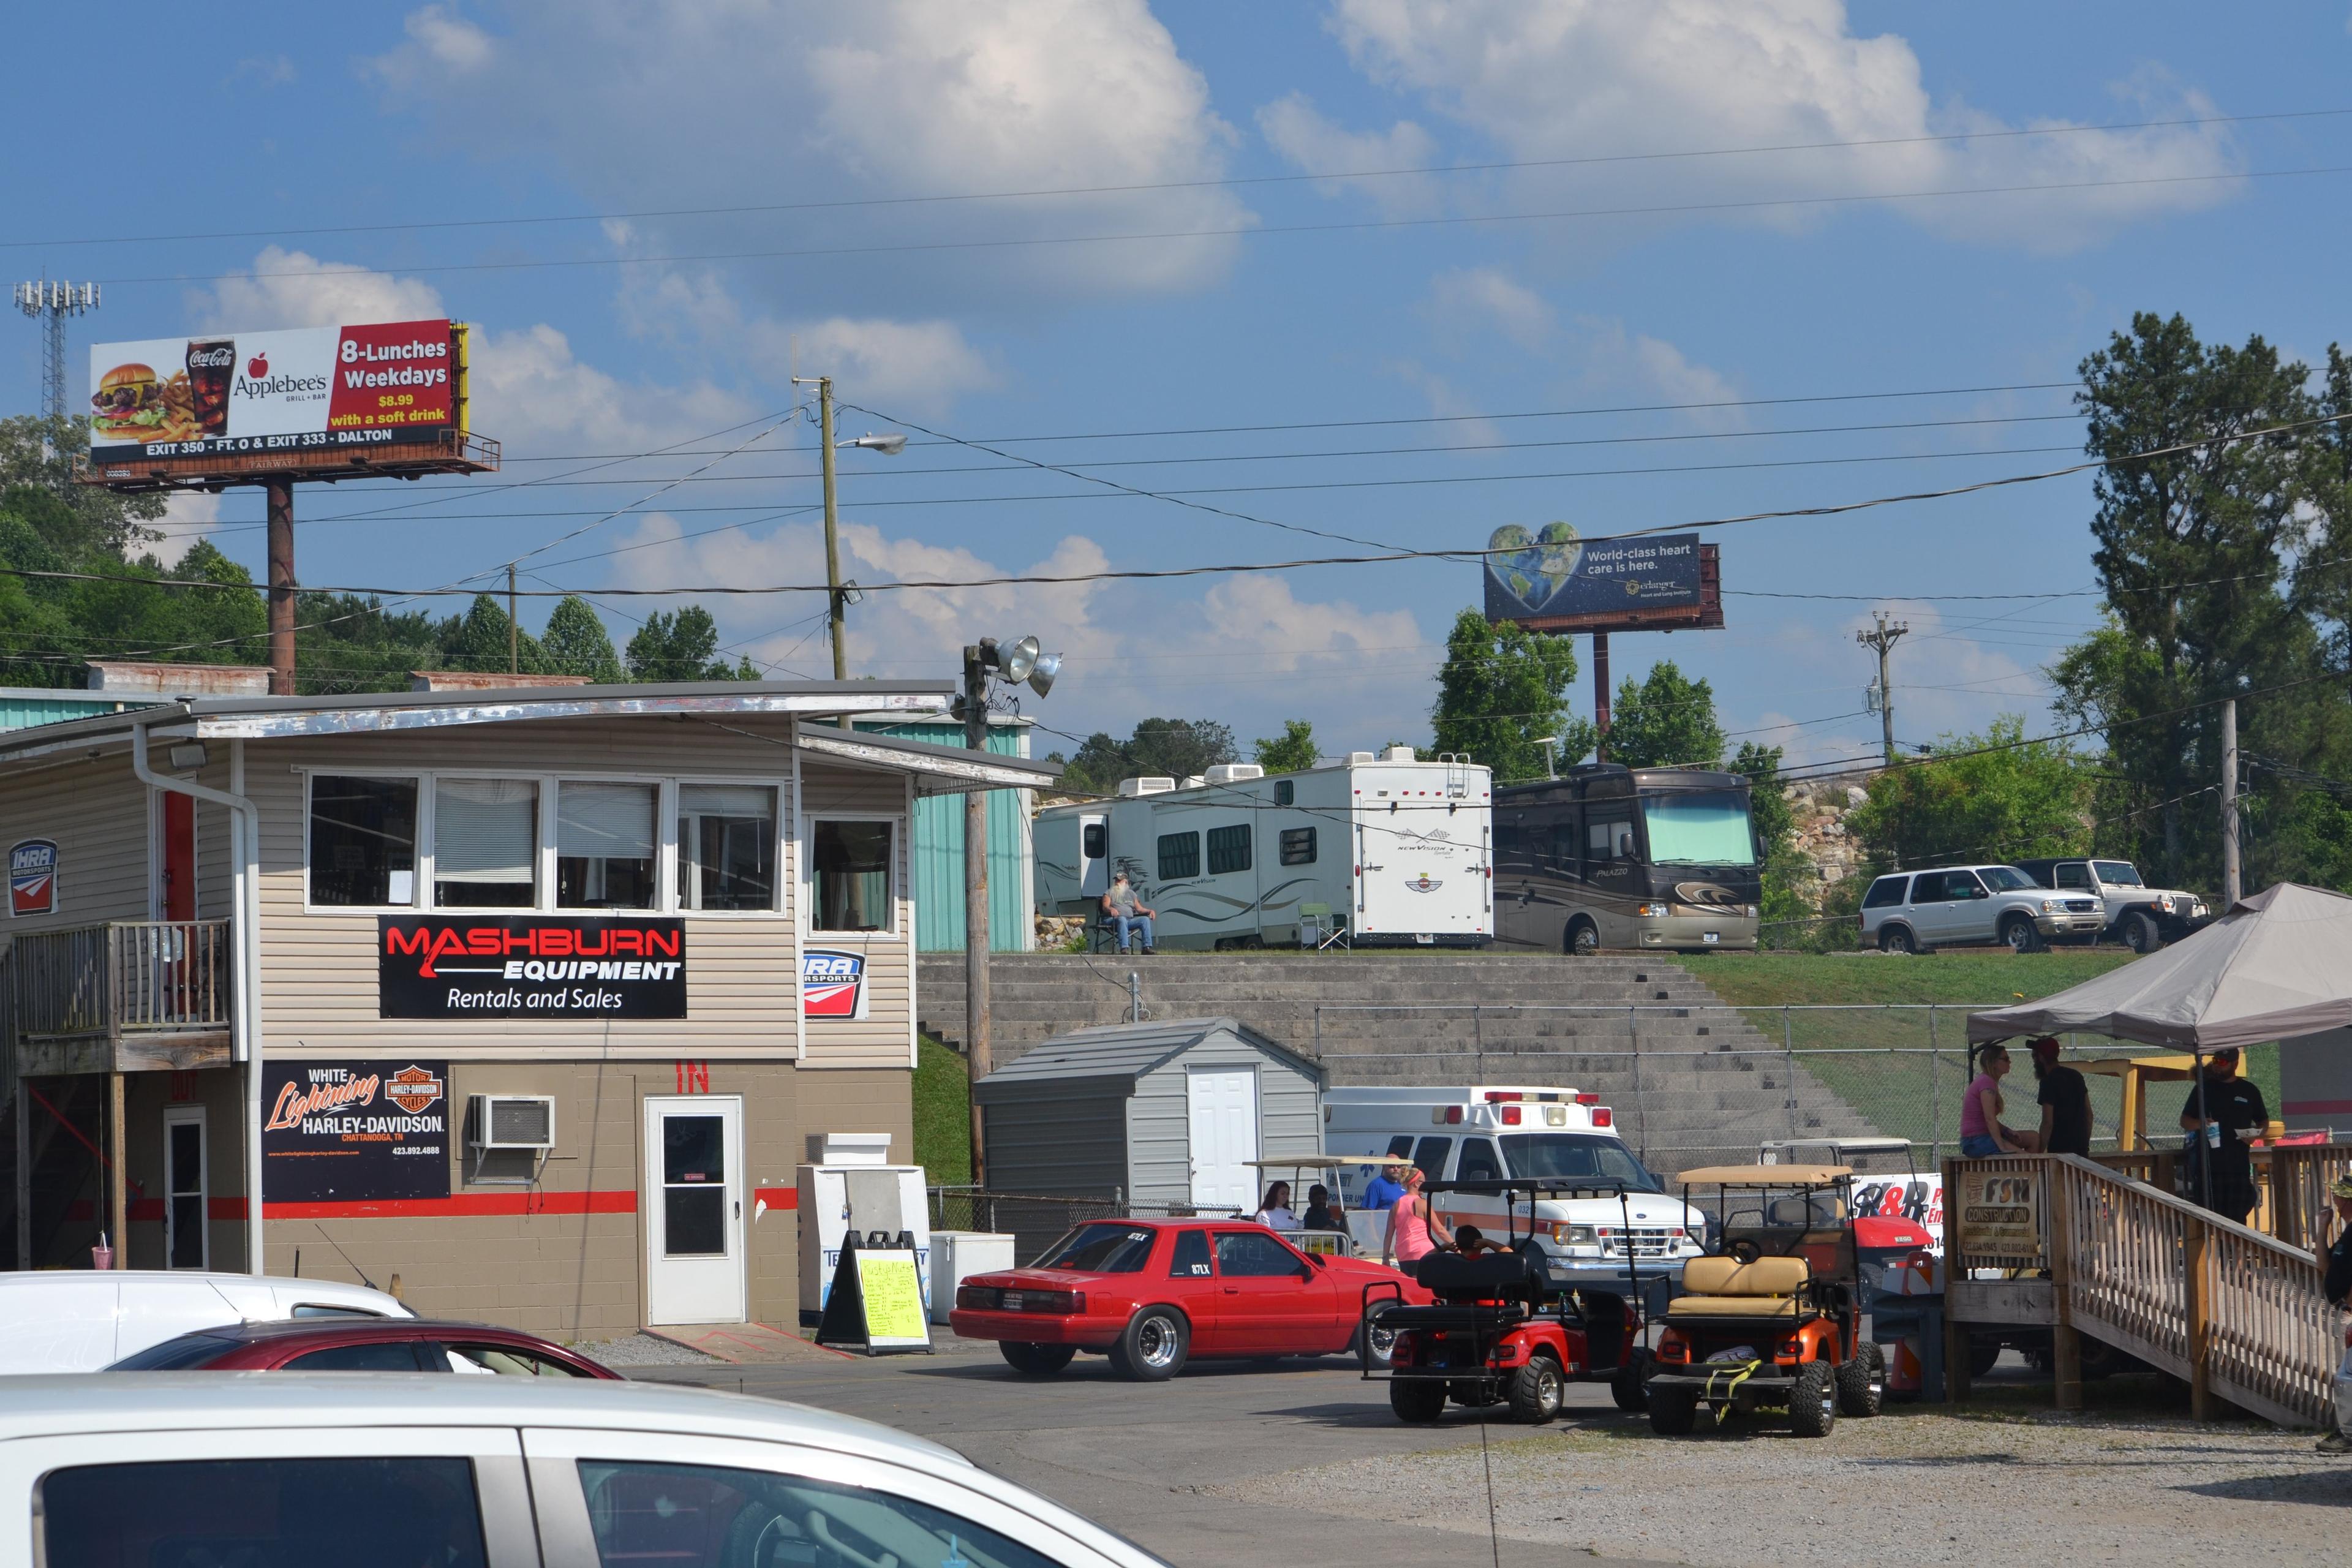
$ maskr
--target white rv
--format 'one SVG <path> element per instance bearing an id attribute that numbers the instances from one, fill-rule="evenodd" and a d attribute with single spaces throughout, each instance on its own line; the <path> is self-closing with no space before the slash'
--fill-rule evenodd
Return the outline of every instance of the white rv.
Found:
<path id="1" fill-rule="evenodd" d="M 1113 875 L 1125 870 L 1145 904 L 1156 910 L 1155 944 L 1175 950 L 1320 944 L 1337 935 L 1352 945 L 1484 946 L 1493 936 L 1491 777 L 1488 768 L 1458 758 L 1423 763 L 1400 745 L 1380 757 L 1358 751 L 1343 763 L 1270 776 L 1251 763 L 1216 767 L 1196 779 L 1136 778 L 1122 783 L 1118 800 L 1053 806 L 1037 814 L 1033 835 L 1038 910 L 1048 915 L 1094 915 Z"/>
<path id="2" fill-rule="evenodd" d="M 1534 1237 L 1556 1282 L 1604 1285 L 1624 1279 L 1628 1252 L 1646 1280 L 1671 1279 L 1686 1259 L 1704 1252 L 1707 1222 L 1704 1212 L 1671 1194 L 1617 1134 L 1612 1111 L 1593 1094 L 1559 1087 L 1453 1085 L 1430 1087 L 1332 1087 L 1323 1093 L 1326 1153 L 1371 1157 L 1341 1169 L 1342 1196 L 1360 1250 L 1379 1257 L 1385 1221 L 1360 1209 L 1364 1184 L 1377 1172 L 1375 1161 L 1393 1158 L 1417 1165 L 1433 1182 L 1535 1180 L 1623 1186 L 1626 1197 L 1602 1196 L 1518 1200 L 1507 1215 L 1502 1197 L 1455 1192 L 1436 1193 L 1432 1206 L 1451 1227 L 1471 1223 L 1500 1244 L 1510 1234 Z"/>

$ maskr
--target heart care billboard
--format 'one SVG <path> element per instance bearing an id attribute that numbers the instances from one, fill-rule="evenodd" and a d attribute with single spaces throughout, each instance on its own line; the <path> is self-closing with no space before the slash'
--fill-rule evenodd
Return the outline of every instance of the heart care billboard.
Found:
<path id="1" fill-rule="evenodd" d="M 1568 522 L 1550 522 L 1535 531 L 1513 523 L 1495 530 L 1485 555 L 1485 614 L 1489 622 L 1515 621 L 1536 630 L 1556 632 L 1630 630 L 1652 627 L 1718 626 L 1723 624 L 1715 547 L 1702 542 L 1696 532 L 1584 541 Z"/>
<path id="2" fill-rule="evenodd" d="M 445 319 L 203 335 L 95 345 L 91 351 L 90 458 L 95 465 L 128 459 L 226 456 L 283 457 L 292 468 L 312 456 L 341 464 L 368 447 L 394 448 L 436 442 L 465 430 L 466 327 Z"/>

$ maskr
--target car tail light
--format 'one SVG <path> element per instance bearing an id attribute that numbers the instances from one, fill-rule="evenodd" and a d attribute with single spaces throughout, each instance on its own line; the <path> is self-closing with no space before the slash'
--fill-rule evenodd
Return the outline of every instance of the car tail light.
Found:
<path id="1" fill-rule="evenodd" d="M 1783 1342 L 1778 1352 L 1779 1359 L 1799 1359 L 1802 1353 L 1801 1342 L 1797 1339 L 1791 1338 Z"/>
<path id="2" fill-rule="evenodd" d="M 1591 1113 L 1590 1121 L 1592 1127 L 1604 1128 L 1612 1126 L 1613 1121 L 1613 1114 L 1612 1109 L 1607 1107 L 1595 1107 Z"/>
<path id="3" fill-rule="evenodd" d="M 1517 1126 L 1522 1123 L 1522 1108 L 1516 1104 L 1507 1104 L 1501 1108 L 1501 1121 L 1504 1125 Z"/>
<path id="4" fill-rule="evenodd" d="M 971 1310 L 992 1310 L 998 1306 L 1001 1293 L 997 1289 L 981 1286 L 965 1285 L 958 1287 L 956 1294 L 956 1306 L 960 1309 Z"/>
<path id="5" fill-rule="evenodd" d="M 1419 1338 L 1413 1331 L 1399 1331 L 1393 1339 L 1391 1361 L 1394 1365 L 1411 1365 L 1415 1363 L 1419 1351 Z"/>

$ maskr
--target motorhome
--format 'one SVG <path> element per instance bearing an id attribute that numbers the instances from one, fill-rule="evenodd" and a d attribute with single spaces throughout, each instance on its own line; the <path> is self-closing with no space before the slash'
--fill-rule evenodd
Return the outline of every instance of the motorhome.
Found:
<path id="1" fill-rule="evenodd" d="M 1491 873 L 1490 770 L 1458 757 L 1418 762 L 1411 747 L 1396 746 L 1381 756 L 1360 751 L 1336 765 L 1271 775 L 1251 763 L 1220 766 L 1195 779 L 1135 778 L 1121 783 L 1118 799 L 1053 806 L 1038 813 L 1034 832 L 1038 910 L 1048 915 L 1095 915 L 1113 877 L 1124 870 L 1145 904 L 1154 909 L 1157 946 L 1197 950 L 1297 945 L 1484 946 L 1494 933 Z"/>
<path id="2" fill-rule="evenodd" d="M 1439 1193 L 1432 1207 L 1450 1227 L 1468 1223 L 1496 1237 L 1532 1231 L 1550 1273 L 1558 1282 L 1623 1288 L 1627 1260 L 1664 1279 L 1705 1248 L 1706 1215 L 1673 1195 L 1618 1134 L 1612 1108 L 1572 1088 L 1475 1084 L 1435 1087 L 1332 1087 L 1322 1097 L 1326 1152 L 1368 1157 L 1341 1170 L 1342 1196 L 1360 1250 L 1379 1256 L 1386 1220 L 1362 1207 L 1364 1185 L 1384 1160 L 1406 1160 L 1435 1181 L 1525 1179 L 1623 1184 L 1625 1198 L 1546 1199 L 1519 1204 L 1515 1223 L 1499 1197 L 1460 1192 Z"/>
<path id="3" fill-rule="evenodd" d="M 1560 778 L 1500 789 L 1495 800 L 1496 943 L 1579 956 L 1606 948 L 1690 952 L 1757 948 L 1761 859 L 1750 814 L 1750 781 L 1739 773 L 1687 768 L 1631 769 L 1609 763 L 1575 766 Z"/>

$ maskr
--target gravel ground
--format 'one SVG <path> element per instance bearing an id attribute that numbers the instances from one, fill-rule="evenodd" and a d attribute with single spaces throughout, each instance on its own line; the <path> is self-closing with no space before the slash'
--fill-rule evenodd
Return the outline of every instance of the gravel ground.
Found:
<path id="1" fill-rule="evenodd" d="M 2137 1564 L 2343 1561 L 2352 1525 L 2352 1458 L 2315 1453 L 2313 1434 L 2168 1419 L 1891 1412 L 1873 1421 L 1840 1421 L 1827 1440 L 1794 1439 L 1767 1416 L 1737 1417 L 1703 1437 L 1659 1439 L 1639 1419 L 1611 1416 L 1569 1421 L 1535 1435 L 1500 1421 L 1489 1429 L 1496 1521 L 1502 1535 L 1612 1556 L 1729 1568 L 1815 1561 L 1972 1565 L 2015 1561 Z M 1297 1470 L 1214 1490 L 1247 1501 L 1308 1507 L 1486 1535 L 1488 1527 L 1482 1454 L 1475 1447 L 1412 1458 L 1358 1461 Z"/>
<path id="2" fill-rule="evenodd" d="M 581 1342 L 573 1348 L 603 1364 L 615 1368 L 665 1365 L 719 1365 L 724 1363 L 698 1351 L 658 1337 L 640 1332 L 614 1340 Z"/>

